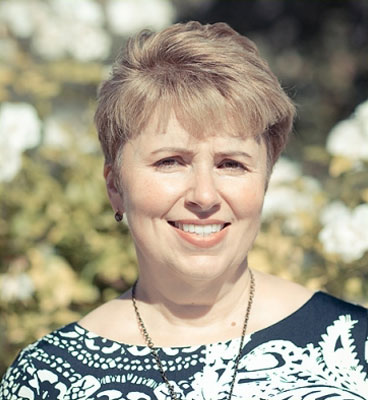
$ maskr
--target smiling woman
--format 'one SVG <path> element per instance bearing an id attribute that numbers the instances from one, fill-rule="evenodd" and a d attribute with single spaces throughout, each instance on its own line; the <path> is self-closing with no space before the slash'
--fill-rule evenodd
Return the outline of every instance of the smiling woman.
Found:
<path id="1" fill-rule="evenodd" d="M 258 272 L 248 264 L 247 257 L 259 230 L 263 203 L 272 168 L 284 147 L 292 127 L 294 107 L 252 42 L 238 34 L 225 24 L 204 25 L 190 22 L 172 26 L 158 33 L 144 32 L 131 39 L 115 64 L 111 76 L 101 87 L 95 121 L 105 157 L 104 173 L 109 198 L 118 222 L 125 213 L 136 250 L 139 268 L 139 278 L 130 291 L 96 309 L 79 321 L 51 333 L 25 349 L 9 369 L 0 387 L 0 398 L 107 399 L 271 399 L 368 399 L 367 332 L 367 309 L 341 301 L 321 292 L 314 293 L 296 284 Z"/>
<path id="2" fill-rule="evenodd" d="M 160 288 L 169 284 L 173 290 L 169 296 L 171 301 L 180 302 L 188 295 L 188 301 L 193 302 L 192 289 L 183 287 L 182 280 L 190 274 L 191 279 L 211 280 L 220 278 L 226 282 L 244 261 L 258 230 L 267 176 L 266 163 L 266 150 L 263 140 L 257 141 L 252 137 L 242 138 L 228 134 L 230 127 L 223 131 L 203 139 L 194 137 L 183 128 L 173 113 L 169 117 L 164 133 L 157 132 L 156 113 L 140 135 L 127 142 L 123 148 L 119 190 L 115 187 L 110 167 L 106 167 L 110 199 L 114 209 L 126 213 L 131 232 L 136 246 L 139 265 L 145 265 L 140 271 L 140 281 Z M 201 298 L 208 289 L 208 282 L 190 283 L 202 288 Z M 219 295 L 218 290 L 211 284 L 211 293 Z M 184 274 L 182 279 L 175 279 L 179 274 Z M 144 187 L 146 196 L 141 196 Z"/>

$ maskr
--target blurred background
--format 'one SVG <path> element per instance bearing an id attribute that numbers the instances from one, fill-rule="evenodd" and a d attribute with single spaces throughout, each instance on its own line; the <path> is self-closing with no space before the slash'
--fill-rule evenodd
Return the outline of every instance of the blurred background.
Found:
<path id="1" fill-rule="evenodd" d="M 134 250 L 125 224 L 116 224 L 106 195 L 102 175 L 103 160 L 92 121 L 98 85 L 108 74 L 116 53 L 130 35 L 143 28 L 161 29 L 175 22 L 193 19 L 203 22 L 223 21 L 254 40 L 298 108 L 295 130 L 287 150 L 276 166 L 265 203 L 262 230 L 250 257 L 250 265 L 257 268 L 368 306 L 368 2 L 364 0 L 185 0 L 1 0 L 0 8 L 0 376 L 22 347 L 50 331 L 75 320 L 99 304 L 117 296 L 131 285 L 137 277 Z"/>

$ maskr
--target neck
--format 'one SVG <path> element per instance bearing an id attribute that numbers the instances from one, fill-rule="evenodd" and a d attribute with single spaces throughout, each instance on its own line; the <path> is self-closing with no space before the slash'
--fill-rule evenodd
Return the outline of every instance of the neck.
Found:
<path id="1" fill-rule="evenodd" d="M 136 297 L 139 303 L 144 318 L 149 326 L 172 327 L 182 328 L 201 327 L 211 328 L 217 325 L 224 327 L 227 323 L 231 326 L 240 326 L 244 315 L 244 311 L 248 301 L 250 286 L 250 276 L 246 261 L 226 277 L 222 276 L 212 280 L 168 279 L 148 279 L 145 274 L 141 274 L 136 288 Z"/>

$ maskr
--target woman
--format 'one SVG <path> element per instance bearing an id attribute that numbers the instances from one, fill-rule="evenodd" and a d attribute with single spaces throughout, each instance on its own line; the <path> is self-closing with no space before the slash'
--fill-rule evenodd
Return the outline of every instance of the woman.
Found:
<path id="1" fill-rule="evenodd" d="M 247 264 L 247 256 L 259 229 L 263 201 L 272 168 L 284 146 L 292 126 L 294 107 L 252 42 L 236 33 L 226 24 L 202 25 L 196 22 L 175 25 L 155 34 L 144 32 L 131 39 L 115 64 L 111 77 L 101 86 L 96 123 L 105 158 L 104 174 L 108 193 L 116 220 L 120 222 L 125 214 L 135 244 L 139 268 L 139 279 L 130 291 L 98 308 L 80 320 L 50 334 L 25 349 L 9 369 L 1 385 L 0 394 L 1 399 L 224 399 L 368 399 L 367 309 L 340 301 L 322 292 L 314 293 L 298 285 L 256 271 Z"/>

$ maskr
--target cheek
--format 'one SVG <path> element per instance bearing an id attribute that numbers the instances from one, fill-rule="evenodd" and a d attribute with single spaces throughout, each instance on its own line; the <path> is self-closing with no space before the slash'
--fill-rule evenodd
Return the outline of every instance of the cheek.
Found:
<path id="1" fill-rule="evenodd" d="M 240 217 L 246 217 L 259 216 L 262 210 L 264 198 L 264 185 L 259 183 L 254 182 L 254 184 L 250 184 L 240 185 L 237 187 L 233 187 L 235 192 L 232 197 L 235 211 Z"/>
<path id="2" fill-rule="evenodd" d="M 127 213 L 142 214 L 161 216 L 171 207 L 180 196 L 182 186 L 179 180 L 173 178 L 165 179 L 153 177 L 148 178 L 137 175 L 134 180 L 124 187 L 126 209 Z"/>

